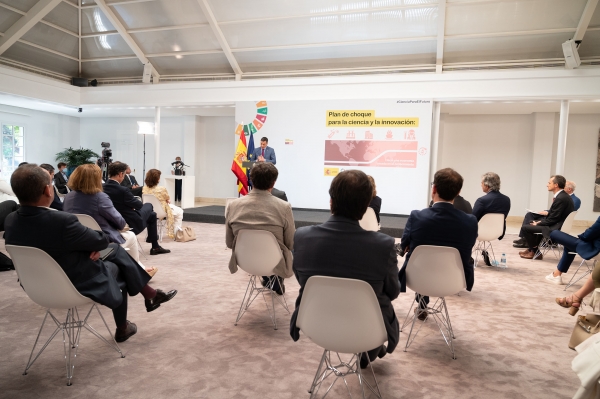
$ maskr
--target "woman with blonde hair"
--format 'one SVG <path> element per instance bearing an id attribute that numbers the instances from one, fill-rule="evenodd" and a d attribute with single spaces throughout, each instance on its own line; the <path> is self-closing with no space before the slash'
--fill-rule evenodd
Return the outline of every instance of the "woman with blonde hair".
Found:
<path id="1" fill-rule="evenodd" d="M 160 201 L 163 208 L 167 215 L 167 233 L 169 237 L 173 239 L 177 230 L 181 229 L 183 214 L 183 209 L 172 204 L 171 203 L 169 195 L 165 187 L 157 186 L 160 180 L 161 172 L 156 169 L 150 169 L 147 173 L 145 179 L 145 184 L 142 191 L 143 194 L 152 194 Z"/>
<path id="2" fill-rule="evenodd" d="M 85 164 L 77 167 L 70 177 L 67 185 L 72 191 L 65 196 L 63 207 L 64 211 L 75 214 L 86 214 L 92 217 L 98 224 L 103 232 L 107 234 L 111 242 L 117 243 L 128 250 L 128 252 L 135 261 L 139 263 L 139 255 L 136 237 L 132 231 L 124 231 L 126 225 L 126 221 L 116 209 L 107 194 L 103 193 L 102 182 L 102 173 L 100 168 L 94 164 Z M 157 267 L 146 268 L 147 272 L 152 276 L 157 272 Z"/>

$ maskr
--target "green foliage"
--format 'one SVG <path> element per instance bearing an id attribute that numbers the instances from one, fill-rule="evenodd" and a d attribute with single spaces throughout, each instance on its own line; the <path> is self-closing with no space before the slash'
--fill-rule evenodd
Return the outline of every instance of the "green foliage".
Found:
<path id="1" fill-rule="evenodd" d="M 100 156 L 98 154 L 89 149 L 74 149 L 70 147 L 56 154 L 56 161 L 66 163 L 69 168 L 74 168 L 80 165 L 84 164 L 88 164 L 95 163 L 89 158 L 97 158 Z"/>

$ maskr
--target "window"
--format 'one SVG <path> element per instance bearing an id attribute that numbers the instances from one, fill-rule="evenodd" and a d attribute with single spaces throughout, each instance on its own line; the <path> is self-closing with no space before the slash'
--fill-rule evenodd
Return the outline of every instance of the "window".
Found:
<path id="1" fill-rule="evenodd" d="M 2 156 L 1 175 L 4 177 L 9 177 L 12 173 L 24 159 L 24 129 L 22 126 L 10 125 L 6 125 L 2 124 Z"/>

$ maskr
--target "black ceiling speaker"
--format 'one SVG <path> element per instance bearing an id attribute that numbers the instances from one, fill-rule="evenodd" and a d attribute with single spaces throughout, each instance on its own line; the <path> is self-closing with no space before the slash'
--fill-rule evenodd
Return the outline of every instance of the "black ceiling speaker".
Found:
<path id="1" fill-rule="evenodd" d="M 90 81 L 89 82 L 90 86 L 95 87 L 97 87 L 98 83 L 99 82 L 95 79 L 94 79 Z"/>
<path id="2" fill-rule="evenodd" d="M 79 78 L 73 77 L 72 80 L 72 84 L 73 86 L 82 87 L 88 87 L 88 79 L 86 78 Z"/>

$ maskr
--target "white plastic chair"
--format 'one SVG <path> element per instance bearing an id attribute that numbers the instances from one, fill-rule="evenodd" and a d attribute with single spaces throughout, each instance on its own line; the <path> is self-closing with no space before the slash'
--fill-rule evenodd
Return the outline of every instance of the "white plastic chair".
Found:
<path id="1" fill-rule="evenodd" d="M 163 229 L 165 228 L 167 221 L 167 214 L 163 207 L 161 203 L 155 195 L 151 194 L 143 194 L 143 203 L 148 203 L 152 204 L 154 212 L 156 213 L 159 230 L 158 232 L 159 236 L 159 239 L 162 243 Z"/>
<path id="2" fill-rule="evenodd" d="M 484 215 L 480 220 L 478 224 L 478 231 L 477 244 L 474 250 L 476 256 L 475 257 L 474 267 L 477 267 L 479 256 L 484 251 L 491 251 L 494 261 L 496 260 L 491 241 L 496 240 L 502 235 L 504 227 L 504 215 L 499 213 L 490 213 Z"/>
<path id="3" fill-rule="evenodd" d="M 236 319 L 235 325 L 236 325 L 259 294 L 262 294 L 264 301 L 276 331 L 277 327 L 275 308 L 275 300 L 277 300 L 289 314 L 289 310 L 284 295 L 282 300 L 273 290 L 274 285 L 278 277 L 274 275 L 274 269 L 283 257 L 281 249 L 274 235 L 270 232 L 262 230 L 243 230 L 238 231 L 234 251 L 237 264 L 242 270 L 250 274 L 249 282 Z M 269 308 L 264 292 L 271 293 L 271 309 Z M 271 276 L 269 280 L 263 287 L 261 276 Z M 260 255 L 257 255 L 256 248 L 261 248 Z"/>
<path id="4" fill-rule="evenodd" d="M 71 385 L 79 341 L 82 328 L 85 328 L 124 357 L 96 303 L 90 299 L 81 295 L 75 288 L 62 269 L 48 254 L 37 248 L 22 246 L 6 245 L 7 250 L 11 256 L 21 284 L 29 298 L 40 306 L 47 308 L 46 313 L 36 339 L 23 375 L 27 375 L 27 372 L 58 332 L 62 332 L 67 373 L 67 385 Z M 52 318 L 56 325 L 56 329 L 34 358 L 33 355 L 48 315 Z M 95 307 L 112 339 L 107 340 L 88 324 L 88 318 Z M 68 309 L 65 322 L 60 321 L 51 313 L 50 309 Z M 91 303 L 91 308 L 83 320 L 79 316 L 77 308 Z"/>
<path id="5" fill-rule="evenodd" d="M 313 342 L 324 349 L 320 363 L 309 391 L 312 398 L 316 396 L 323 382 L 331 375 L 335 376 L 327 391 L 331 389 L 338 378 L 342 377 L 347 388 L 346 376 L 353 374 L 358 375 L 363 397 L 365 396 L 364 386 L 370 389 L 373 394 L 382 398 L 372 366 L 371 370 L 375 382 L 374 387 L 363 378 L 360 366 L 361 353 L 378 348 L 388 339 L 379 303 L 373 289 L 367 282 L 360 280 L 319 276 L 311 276 L 305 285 L 296 323 L 297 327 Z M 349 361 L 342 361 L 340 353 L 353 355 Z M 336 358 L 332 360 L 331 352 L 335 352 Z"/>
<path id="6" fill-rule="evenodd" d="M 462 261 L 457 248 L 439 246 L 421 245 L 412 252 L 406 270 L 406 286 L 422 296 L 438 297 L 433 306 L 426 306 L 421 299 L 420 308 L 427 312 L 427 317 L 432 316 L 452 354 L 452 358 L 456 360 L 453 342 L 455 338 L 445 300 L 446 296 L 456 294 L 466 288 L 466 283 Z M 411 329 L 408 336 L 404 352 L 414 340 L 425 321 L 421 324 L 411 340 L 411 338 L 415 323 L 420 312 L 416 311 L 413 315 Z M 413 299 L 411 307 L 400 330 L 401 331 L 411 322 L 409 318 L 415 301 Z"/>
<path id="7" fill-rule="evenodd" d="M 62 202 L 64 202 L 64 197 L 65 199 L 66 194 L 64 194 L 60 193 L 55 185 L 53 186 L 54 188 L 55 194 L 59 199 Z M 69 188 L 67 186 L 67 191 L 70 192 Z"/>
<path id="8" fill-rule="evenodd" d="M 81 224 L 93 230 L 100 231 L 102 231 L 101 227 L 100 227 L 95 219 L 89 215 L 85 214 L 75 214 Z"/>
<path id="9" fill-rule="evenodd" d="M 557 259 L 562 255 L 562 250 L 560 244 L 558 247 L 558 256 L 552 245 L 552 242 L 550 238 L 543 237 L 534 256 L 532 260 L 534 260 L 541 255 L 545 255 L 551 248 L 554 255 Z M 578 211 L 572 211 L 567 217 L 561 226 L 560 231 L 569 234 L 571 233 L 573 222 L 576 215 Z M 542 233 L 535 233 L 535 235 L 542 235 Z"/>
<path id="10" fill-rule="evenodd" d="M 592 273 L 597 262 L 600 257 L 600 252 L 599 254 L 589 259 L 583 259 L 582 261 L 571 278 L 568 284 L 565 286 L 564 291 L 565 291 L 570 287 L 586 277 Z M 583 265 L 585 265 L 587 269 L 582 275 L 575 280 L 577 274 Z M 577 252 L 568 252 L 571 254 L 577 255 Z M 586 262 L 593 261 L 591 266 Z"/>
<path id="11" fill-rule="evenodd" d="M 367 209 L 361 220 L 359 220 L 359 223 L 361 227 L 365 230 L 372 231 L 379 231 L 379 225 L 374 211 L 371 207 L 367 207 Z"/>

